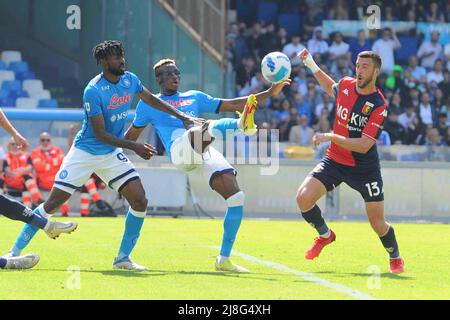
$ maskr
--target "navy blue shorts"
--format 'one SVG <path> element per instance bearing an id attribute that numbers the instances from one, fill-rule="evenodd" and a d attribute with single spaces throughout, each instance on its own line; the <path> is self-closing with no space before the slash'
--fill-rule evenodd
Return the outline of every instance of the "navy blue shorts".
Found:
<path id="1" fill-rule="evenodd" d="M 383 182 L 380 169 L 377 167 L 373 169 L 361 169 L 340 164 L 326 157 L 308 174 L 323 183 L 327 191 L 331 191 L 343 182 L 350 186 L 354 190 L 358 191 L 366 202 L 384 201 Z"/>

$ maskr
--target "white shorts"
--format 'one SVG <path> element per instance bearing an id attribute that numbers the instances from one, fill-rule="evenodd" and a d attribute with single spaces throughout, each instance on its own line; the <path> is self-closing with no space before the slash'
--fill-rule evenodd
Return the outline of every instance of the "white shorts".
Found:
<path id="1" fill-rule="evenodd" d="M 187 173 L 193 173 L 202 174 L 208 182 L 212 189 L 212 182 L 215 177 L 222 174 L 230 172 L 236 175 L 237 173 L 235 169 L 229 163 L 219 151 L 211 146 L 202 154 L 197 153 L 192 147 L 189 139 L 190 130 L 187 130 L 182 136 L 177 138 L 173 143 L 171 147 L 171 162 L 179 169 Z"/>
<path id="2" fill-rule="evenodd" d="M 134 166 L 124 154 L 122 149 L 118 148 L 112 153 L 104 155 L 94 155 L 72 146 L 62 163 L 60 169 L 55 177 L 54 187 L 55 187 L 71 194 L 85 184 L 89 179 L 93 173 L 97 174 L 109 187 L 119 192 L 130 180 L 139 179 L 139 175 Z"/>

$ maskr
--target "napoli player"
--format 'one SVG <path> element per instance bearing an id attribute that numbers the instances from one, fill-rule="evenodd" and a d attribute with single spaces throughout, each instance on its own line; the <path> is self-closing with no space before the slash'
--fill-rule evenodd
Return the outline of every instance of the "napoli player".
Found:
<path id="1" fill-rule="evenodd" d="M 224 118 L 217 120 L 207 120 L 202 127 L 194 127 L 189 130 L 185 129 L 180 121 L 159 111 L 149 108 L 145 101 L 140 101 L 137 107 L 133 124 L 126 132 L 126 137 L 135 141 L 147 125 L 151 124 L 155 127 L 169 157 L 178 169 L 186 172 L 202 174 L 212 189 L 219 193 L 227 202 L 227 209 L 224 219 L 224 230 L 221 250 L 214 267 L 219 271 L 238 272 L 248 272 L 248 270 L 235 264 L 229 259 L 243 215 L 244 197 L 244 192 L 240 190 L 235 176 L 236 171 L 226 160 L 222 154 L 210 145 L 215 138 L 223 138 L 226 134 L 240 131 L 247 135 L 256 133 L 256 126 L 253 120 L 257 103 L 281 92 L 284 86 L 290 84 L 290 80 L 272 86 L 269 90 L 247 97 L 231 99 L 222 99 L 214 98 L 202 92 L 193 90 L 179 93 L 180 72 L 173 59 L 163 59 L 154 65 L 155 78 L 160 87 L 160 98 L 177 107 L 184 112 L 196 117 L 205 112 L 213 113 L 224 112 L 242 112 L 239 119 Z"/>
<path id="2" fill-rule="evenodd" d="M 109 187 L 121 193 L 130 204 L 125 223 L 125 230 L 118 254 L 113 263 L 113 268 L 141 271 L 147 269 L 131 260 L 130 255 L 137 241 L 146 214 L 147 204 L 147 198 L 138 174 L 134 166 L 124 154 L 122 148 L 130 149 L 145 160 L 149 160 L 156 151 L 151 145 L 138 143 L 123 138 L 124 127 L 128 111 L 135 95 L 159 110 L 166 112 L 180 120 L 186 126 L 193 125 L 195 120 L 162 101 L 145 88 L 135 74 L 125 71 L 125 56 L 122 44 L 117 41 L 106 41 L 94 47 L 93 52 L 94 57 L 101 66 L 103 72 L 91 80 L 85 89 L 83 98 L 85 117 L 82 127 L 75 137 L 73 145 L 64 160 L 55 178 L 54 185 L 47 200 L 34 211 L 43 216 L 53 213 L 70 198 L 74 191 L 83 186 L 93 173 L 97 174 Z M 10 253 L 15 256 L 27 245 L 37 230 L 34 226 L 26 225 L 17 239 Z"/>
<path id="3" fill-rule="evenodd" d="M 323 142 L 332 141 L 325 157 L 313 170 L 300 186 L 297 195 L 297 203 L 304 219 L 318 231 L 319 235 L 306 253 L 306 259 L 313 259 L 318 257 L 322 249 L 336 239 L 336 235 L 326 224 L 316 203 L 323 195 L 337 187 L 340 183 L 344 182 L 360 193 L 365 202 L 367 216 L 373 229 L 377 234 L 390 257 L 390 272 L 395 273 L 400 273 L 404 271 L 404 262 L 400 255 L 393 227 L 384 220 L 384 201 L 383 184 L 376 144 L 376 140 L 381 132 L 383 123 L 387 114 L 387 103 L 383 95 L 375 85 L 382 63 L 380 56 L 372 51 L 364 51 L 359 53 L 356 63 L 356 78 L 344 77 L 337 84 L 317 66 L 308 50 L 304 49 L 298 55 L 304 63 L 313 73 L 315 78 L 328 95 L 336 98 L 336 114 L 332 133 L 318 133 L 313 136 L 313 142 L 316 146 Z"/>

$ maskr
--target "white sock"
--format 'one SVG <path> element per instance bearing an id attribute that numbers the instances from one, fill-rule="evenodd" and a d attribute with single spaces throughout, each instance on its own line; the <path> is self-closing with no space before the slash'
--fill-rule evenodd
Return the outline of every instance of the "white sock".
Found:
<path id="1" fill-rule="evenodd" d="M 52 222 L 48 221 L 47 222 L 43 229 L 44 231 L 48 231 L 49 227 L 50 227 L 51 223 Z"/>
<path id="2" fill-rule="evenodd" d="M 331 234 L 331 229 L 330 229 L 324 234 L 320 235 L 320 237 L 325 238 L 329 238 Z"/>
<path id="3" fill-rule="evenodd" d="M 226 262 L 229 258 L 230 257 L 226 257 L 219 255 L 219 264 L 222 264 Z"/>

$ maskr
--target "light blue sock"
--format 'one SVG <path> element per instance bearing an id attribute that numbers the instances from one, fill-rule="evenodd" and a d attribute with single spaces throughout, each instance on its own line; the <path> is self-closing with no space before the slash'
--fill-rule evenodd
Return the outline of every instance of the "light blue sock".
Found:
<path id="1" fill-rule="evenodd" d="M 20 255 L 22 250 L 28 245 L 39 229 L 38 227 L 28 224 L 26 224 L 17 238 L 15 243 L 13 247 L 9 251 L 12 255 L 16 256 Z M 39 207 L 33 210 L 33 213 L 37 215 L 42 217 L 43 216 L 40 211 L 41 206 L 39 206 Z"/>
<path id="2" fill-rule="evenodd" d="M 211 136 L 216 138 L 220 138 L 224 139 L 225 138 L 227 134 L 235 133 L 238 129 L 238 119 L 224 118 L 220 119 L 211 121 L 211 123 L 208 129 L 208 131 Z"/>
<path id="3" fill-rule="evenodd" d="M 135 211 L 130 208 L 127 214 L 125 224 L 125 229 L 123 237 L 117 258 L 117 260 L 121 260 L 121 259 L 130 255 L 138 240 L 143 223 L 146 212 L 139 212 Z"/>
<path id="4" fill-rule="evenodd" d="M 224 257 L 229 257 L 238 231 L 242 220 L 243 214 L 243 205 L 240 206 L 230 207 L 227 208 L 226 214 L 224 218 L 224 231 L 222 244 L 220 252 L 220 255 Z"/>

